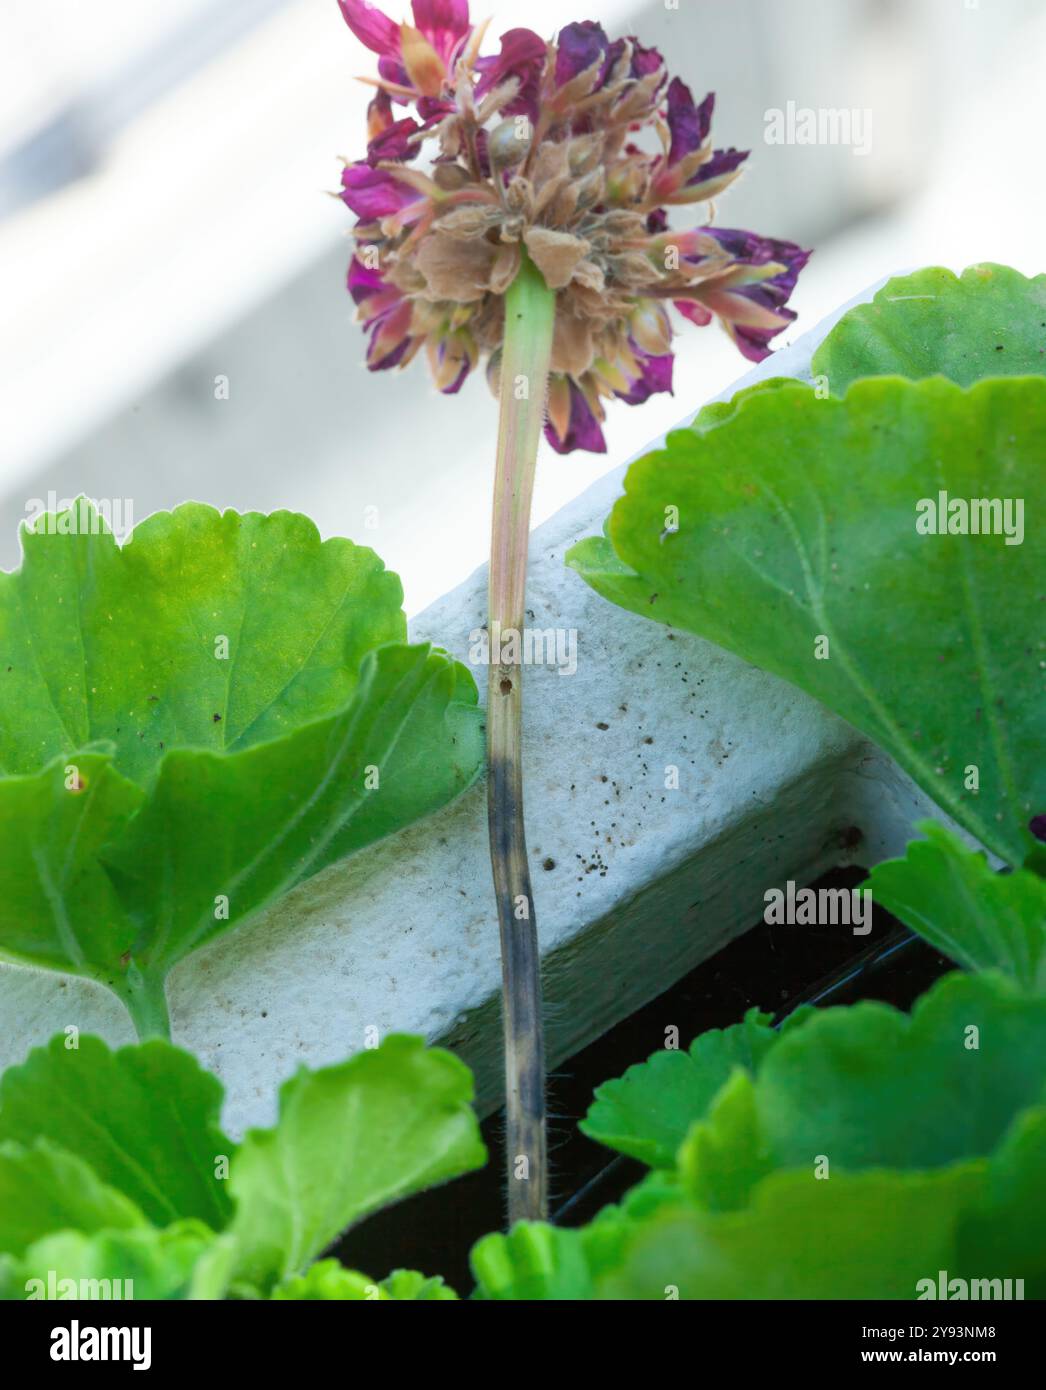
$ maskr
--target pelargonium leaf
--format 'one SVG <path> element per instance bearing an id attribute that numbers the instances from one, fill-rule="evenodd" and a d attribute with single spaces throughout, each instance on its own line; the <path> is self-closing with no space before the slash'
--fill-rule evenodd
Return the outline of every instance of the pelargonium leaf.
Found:
<path id="1" fill-rule="evenodd" d="M 32 1050 L 24 1063 L 7 1069 L 0 1080 L 0 1139 L 28 1146 L 43 1140 L 68 1152 L 93 1172 L 97 1181 L 115 1190 L 159 1228 L 182 1218 L 196 1218 L 218 1231 L 228 1222 L 232 1208 L 226 1182 L 220 1177 L 236 1147 L 220 1130 L 218 1120 L 223 1093 L 220 1083 L 188 1054 L 160 1040 L 112 1051 L 100 1039 L 81 1035 L 73 1048 L 65 1035 L 56 1035 L 47 1046 Z"/>
<path id="2" fill-rule="evenodd" d="M 597 1298 L 630 1300 L 701 1299 L 915 1299 L 919 1280 L 957 1266 L 959 1217 L 984 1189 L 986 1161 L 980 1160 L 929 1173 L 879 1172 L 834 1175 L 827 1181 L 816 1179 L 811 1162 L 807 1171 L 775 1174 L 758 1186 L 751 1205 L 743 1210 L 717 1213 L 679 1206 L 664 1209 L 636 1227 L 616 1269 L 608 1271 L 597 1281 Z"/>
<path id="3" fill-rule="evenodd" d="M 303 1274 L 293 1276 L 272 1290 L 270 1298 L 274 1301 L 382 1301 L 388 1298 L 376 1280 L 358 1271 L 345 1268 L 336 1258 L 318 1260 L 308 1267 Z"/>
<path id="4" fill-rule="evenodd" d="M 142 1212 L 124 1194 L 102 1183 L 87 1162 L 40 1137 L 28 1146 L 7 1140 L 0 1143 L 0 1252 L 20 1256 L 41 1237 L 68 1228 L 91 1234 L 108 1228 L 125 1229 L 147 1225 Z"/>
<path id="5" fill-rule="evenodd" d="M 594 1285 L 580 1232 L 540 1222 L 518 1221 L 507 1235 L 492 1233 L 475 1244 L 470 1255 L 470 1263 L 477 1282 L 476 1297 L 485 1301 L 584 1301 L 594 1297 Z"/>
<path id="6" fill-rule="evenodd" d="M 1046 1289 L 1046 1214 L 1042 1178 L 1046 1154 L 1046 1109 L 1040 1103 L 1018 1114 L 992 1155 L 919 1171 L 880 1169 L 858 1173 L 818 1170 L 810 1160 L 798 1169 L 772 1173 L 757 1183 L 743 1208 L 713 1210 L 679 1202 L 649 1209 L 644 1219 L 629 1224 L 614 1258 L 595 1277 L 596 1297 L 661 1299 L 671 1290 L 678 1298 L 911 1298 L 939 1295 L 940 1272 L 969 1281 L 965 1295 L 951 1290 L 951 1297 L 1042 1297 Z M 993 1293 L 977 1280 L 1025 1280 L 1023 1293 L 1004 1295 L 1004 1284 Z"/>
<path id="7" fill-rule="evenodd" d="M 58 1036 L 0 1077 L 0 1280 L 6 1296 L 19 1297 L 24 1263 L 33 1277 L 43 1250 L 58 1278 L 117 1277 L 126 1250 L 129 1276 L 141 1261 L 144 1286 L 167 1290 L 137 1296 L 211 1298 L 234 1294 L 253 1298 L 281 1287 L 280 1297 L 383 1298 L 404 1301 L 449 1301 L 457 1296 L 438 1279 L 399 1269 L 377 1283 L 330 1260 L 309 1271 L 309 1263 L 348 1226 L 380 1207 L 482 1164 L 486 1156 L 472 1102 L 471 1072 L 448 1051 L 426 1048 L 422 1039 L 393 1035 L 382 1046 L 320 1071 L 301 1070 L 281 1090 L 279 1120 L 272 1130 L 250 1132 L 238 1150 L 216 1126 L 223 1088 L 188 1054 L 159 1039 L 112 1052 L 98 1038 Z M 176 1251 L 177 1279 L 162 1272 L 171 1262 L 154 1240 L 166 1234 Z M 162 1255 L 162 1267 L 154 1280 L 149 1266 Z"/>
<path id="8" fill-rule="evenodd" d="M 972 970 L 999 969 L 1012 977 L 1023 989 L 1046 994 L 1046 881 L 1034 872 L 1019 868 L 1003 875 L 992 870 L 983 854 L 968 849 L 950 831 L 935 822 L 925 821 L 917 826 L 928 838 L 909 843 L 904 858 L 884 861 L 874 867 L 867 882 L 874 900 L 956 963 Z"/>
<path id="9" fill-rule="evenodd" d="M 646 1062 L 630 1067 L 623 1076 L 600 1085 L 580 1129 L 590 1138 L 657 1168 L 673 1168 L 678 1150 L 693 1123 L 701 1118 L 735 1066 L 743 1066 L 754 1072 L 778 1036 L 770 1026 L 772 1016 L 751 1008 L 742 1023 L 705 1032 L 695 1039 L 688 1051 L 666 1050 L 653 1054 Z"/>
<path id="10" fill-rule="evenodd" d="M 230 752 L 267 741 L 344 706 L 357 685 L 361 660 L 374 646 L 406 640 L 401 585 L 371 550 L 340 539 L 323 542 L 309 518 L 288 512 L 238 514 L 191 502 L 145 519 L 121 547 L 89 504 L 80 503 L 65 513 L 47 515 L 22 533 L 24 557 L 20 570 L 0 576 L 0 769 L 7 773 L 34 771 L 54 757 L 102 739 L 114 744 L 116 766 L 127 778 L 145 785 L 170 747 Z"/>
<path id="11" fill-rule="evenodd" d="M 121 548 L 83 506 L 24 533 L 22 570 L 0 577 L 0 826 L 12 851 L 0 866 L 0 956 L 97 978 L 121 996 L 144 1033 L 165 1031 L 164 975 L 186 954 L 244 921 L 283 892 L 335 860 L 439 808 L 470 784 L 482 763 L 482 730 L 475 683 L 465 668 L 429 646 L 406 646 L 400 584 L 371 551 L 342 540 L 321 541 L 311 521 L 289 513 L 239 515 L 190 503 L 148 519 Z"/>
<path id="12" fill-rule="evenodd" d="M 597 1276 L 618 1266 L 637 1229 L 650 1221 L 654 1214 L 686 1203 L 676 1173 L 655 1169 L 625 1194 L 620 1203 L 602 1209 L 589 1224 L 579 1229 L 558 1227 L 544 1222 L 519 1221 L 508 1234 L 494 1233 L 480 1239 L 471 1250 L 470 1263 L 476 1280 L 475 1299 L 489 1301 L 580 1301 L 594 1299 Z"/>
<path id="13" fill-rule="evenodd" d="M 684 1190 L 702 1206 L 714 1211 L 739 1209 L 745 1206 L 758 1182 L 781 1166 L 760 1120 L 757 1092 L 750 1075 L 738 1067 L 723 1086 L 701 1121 L 696 1122 L 680 1150 L 679 1171 Z M 830 1161 L 829 1154 L 817 1158 Z"/>
<path id="14" fill-rule="evenodd" d="M 116 770 L 107 751 L 78 752 L 74 766 L 62 756 L 36 772 L 0 778 L 0 832 L 5 850 L 0 866 L 0 955 L 15 962 L 71 971 L 97 978 L 119 992 L 126 988 L 126 971 L 121 962 L 135 941 L 136 931 L 99 856 L 106 846 L 121 836 L 142 805 L 146 793 Z"/>
<path id="15" fill-rule="evenodd" d="M 587 1263 L 594 1279 L 601 1274 L 618 1266 L 636 1228 L 650 1221 L 655 1214 L 686 1203 L 689 1195 L 681 1185 L 678 1171 L 655 1168 L 624 1195 L 620 1202 L 603 1208 L 590 1223 L 579 1231 Z"/>
<path id="16" fill-rule="evenodd" d="M 280 1089 L 280 1116 L 274 1129 L 249 1131 L 233 1159 L 229 1186 L 237 1209 L 231 1229 L 238 1246 L 236 1278 L 264 1290 L 297 1275 L 340 1234 L 368 1214 L 406 1196 L 482 1165 L 487 1156 L 471 1104 L 474 1089 L 469 1069 L 446 1050 L 426 1048 L 420 1038 L 392 1034 L 378 1049 L 361 1052 L 342 1064 L 313 1072 L 301 1071 Z"/>
<path id="17" fill-rule="evenodd" d="M 24 1291 L 20 1297 L 48 1298 L 53 1280 L 56 1298 L 161 1300 L 193 1297 L 197 1271 L 217 1242 L 214 1232 L 201 1222 L 186 1219 L 161 1230 L 150 1226 L 124 1230 L 106 1230 L 90 1234 L 74 1230 L 56 1232 L 36 1242 L 22 1258 L 17 1277 Z"/>
<path id="18" fill-rule="evenodd" d="M 478 709 L 468 701 L 471 679 L 455 662 L 425 646 L 388 646 L 366 656 L 356 694 L 345 709 L 278 739 L 231 756 L 187 750 L 173 750 L 163 762 L 150 798 L 119 839 L 102 852 L 102 861 L 128 914 L 142 926 L 131 955 L 143 971 L 163 974 L 188 952 L 214 938 L 319 869 L 444 804 L 469 783 L 478 764 Z M 227 907 L 228 919 L 216 915 L 216 901 Z M 371 776 L 381 778 L 379 787 L 367 788 Z"/>
<path id="19" fill-rule="evenodd" d="M 987 1182 L 982 1198 L 965 1214 L 960 1227 L 960 1275 L 975 1278 L 1025 1279 L 1024 1297 L 1039 1299 L 1046 1297 L 1046 1186 L 1042 1180 L 1046 1169 L 1046 1106 L 1038 1105 L 1019 1116 L 989 1166 Z"/>
<path id="20" fill-rule="evenodd" d="M 457 1294 L 438 1276 L 428 1277 L 416 1271 L 398 1269 L 380 1282 L 343 1266 L 335 1259 L 325 1259 L 312 1264 L 303 1275 L 293 1277 L 273 1290 L 270 1298 L 279 1301 L 457 1301 Z"/>
<path id="21" fill-rule="evenodd" d="M 673 432 L 665 447 L 634 464 L 608 523 L 608 538 L 590 538 L 571 549 L 566 560 L 600 593 L 627 608 L 700 634 L 805 689 L 881 744 L 949 814 L 1010 863 L 1021 863 L 1034 844 L 1028 822 L 1046 807 L 1046 763 L 1041 757 L 1041 577 L 1046 568 L 1046 531 L 1030 524 L 1020 545 L 999 534 L 922 534 L 916 528 L 918 503 L 940 498 L 1018 500 L 1032 517 L 1046 506 L 1046 379 L 984 380 L 967 392 L 939 378 L 915 383 L 888 378 L 857 381 L 842 400 L 821 398 L 801 384 L 753 392 L 714 427 Z"/>
<path id="22" fill-rule="evenodd" d="M 427 1276 L 415 1270 L 397 1269 L 380 1282 L 380 1287 L 389 1298 L 396 1301 L 459 1301 L 456 1292 L 446 1284 L 441 1276 Z"/>
<path id="23" fill-rule="evenodd" d="M 795 386 L 797 380 L 787 377 L 773 377 L 759 381 L 736 392 L 726 401 L 716 400 L 708 403 L 701 408 L 688 428 L 703 433 L 729 421 L 743 404 L 754 395 L 770 393 Z"/>
<path id="24" fill-rule="evenodd" d="M 832 395 L 841 395 L 860 377 L 895 374 L 914 379 L 940 374 L 965 387 L 983 378 L 1046 373 L 1046 274 L 1029 279 L 1008 266 L 986 263 L 968 267 L 960 276 L 937 266 L 892 279 L 867 303 L 850 308 L 812 356 L 812 374 L 826 377 Z"/>
<path id="25" fill-rule="evenodd" d="M 928 1169 L 992 1154 L 1022 1110 L 1037 1103 L 1046 1085 L 1046 999 L 1029 996 L 998 975 L 947 975 L 918 1001 L 910 1016 L 875 1001 L 819 1011 L 780 1038 L 754 1077 L 737 1070 L 693 1130 L 680 1151 L 679 1164 L 684 1186 L 699 1203 L 719 1210 L 745 1206 L 760 1179 L 774 1171 L 821 1166 L 834 1183 L 836 1174 L 875 1168 Z"/>

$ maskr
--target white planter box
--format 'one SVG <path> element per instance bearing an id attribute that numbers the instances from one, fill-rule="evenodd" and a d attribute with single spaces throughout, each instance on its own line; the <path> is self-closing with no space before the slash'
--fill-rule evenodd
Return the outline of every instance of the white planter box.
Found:
<path id="1" fill-rule="evenodd" d="M 901 851 L 913 819 L 930 808 L 904 775 L 852 729 L 799 691 L 697 638 L 672 631 L 607 604 L 562 563 L 572 542 L 597 530 L 622 485 L 623 467 L 608 475 L 532 534 L 528 622 L 532 627 L 577 629 L 577 674 L 561 677 L 553 667 L 530 667 L 525 678 L 526 817 L 539 930 L 546 967 L 549 1063 L 553 1066 L 659 993 L 762 916 L 765 889 L 787 881 L 806 882 L 848 860 L 868 865 Z M 228 1090 L 225 1120 L 232 1133 L 273 1120 L 276 1085 L 300 1064 L 329 1064 L 364 1046 L 368 1027 L 448 1039 L 475 1069 L 483 1108 L 500 1100 L 499 938 L 488 861 L 484 788 L 479 784 L 449 810 L 320 874 L 254 923 L 177 967 L 169 982 L 173 1037 L 221 1075 Z M 71 977 L 0 965 L 0 1065 L 6 1066 L 70 1023 L 120 1044 L 133 1036 L 118 1002 L 103 989 Z M 469 633 L 485 622 L 486 568 L 413 621 L 412 637 L 436 641 L 468 660 Z M 831 320 L 744 377 L 738 387 L 769 375 L 808 376 L 809 359 Z M 665 768 L 679 767 L 680 789 L 665 790 Z"/>

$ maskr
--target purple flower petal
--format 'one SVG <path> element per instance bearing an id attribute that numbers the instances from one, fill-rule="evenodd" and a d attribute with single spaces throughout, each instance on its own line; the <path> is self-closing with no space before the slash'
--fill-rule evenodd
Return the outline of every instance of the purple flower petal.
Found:
<path id="1" fill-rule="evenodd" d="M 672 302 L 679 313 L 689 321 L 699 327 L 707 326 L 713 318 L 712 312 L 704 306 L 694 301 L 677 300 Z"/>
<path id="2" fill-rule="evenodd" d="M 385 282 L 380 271 L 369 269 L 355 256 L 350 264 L 347 280 L 348 290 L 357 306 L 361 306 L 361 316 L 365 331 L 388 324 L 391 317 L 398 313 L 403 316 L 406 301 L 396 287 Z M 409 324 L 409 317 L 402 320 Z"/>
<path id="3" fill-rule="evenodd" d="M 560 439 L 550 422 L 545 423 L 545 437 L 558 454 L 566 454 L 578 449 L 596 453 L 605 453 L 607 447 L 601 428 L 584 395 L 573 379 L 568 379 L 570 398 L 570 409 L 568 429 L 564 439 Z"/>
<path id="4" fill-rule="evenodd" d="M 626 39 L 618 39 L 608 44 L 600 76 L 597 87 L 601 87 L 605 84 L 614 68 L 624 53 L 626 43 Z"/>
<path id="5" fill-rule="evenodd" d="M 712 284 L 711 305 L 727 327 L 743 355 L 750 361 L 759 362 L 771 354 L 770 341 L 797 317 L 794 311 L 785 306 L 811 253 L 794 243 L 763 237 L 748 231 L 712 227 L 700 229 L 716 240 L 734 258 L 737 265 L 759 266 L 777 262 L 785 268 L 770 278 L 751 285 L 740 285 L 718 294 Z M 755 325 L 738 321 L 746 315 L 731 314 L 730 303 L 738 299 L 749 301 L 777 324 Z"/>
<path id="6" fill-rule="evenodd" d="M 734 172 L 750 156 L 750 151 L 742 151 L 732 148 L 728 150 L 716 150 L 708 160 L 704 163 L 684 186 L 691 190 L 708 187 L 725 176 Z"/>
<path id="7" fill-rule="evenodd" d="M 453 383 L 442 389 L 442 394 L 457 394 L 461 388 L 471 371 L 471 364 L 466 361 L 462 363 L 460 373 Z"/>
<path id="8" fill-rule="evenodd" d="M 472 370 L 472 362 L 467 359 L 462 359 L 460 370 L 455 379 L 448 385 L 440 388 L 442 394 L 457 394 Z M 444 354 L 441 348 L 441 359 Z"/>
<path id="9" fill-rule="evenodd" d="M 422 96 L 417 102 L 417 111 L 426 127 L 437 123 L 457 109 L 455 102 L 441 98 Z"/>
<path id="10" fill-rule="evenodd" d="M 385 290 L 386 286 L 381 274 L 380 270 L 368 268 L 358 257 L 354 256 L 350 263 L 347 280 L 347 287 L 354 302 L 359 305 L 375 294 Z"/>
<path id="11" fill-rule="evenodd" d="M 417 152 L 417 146 L 409 143 L 409 137 L 421 129 L 420 125 L 410 117 L 405 117 L 393 123 L 369 142 L 367 160 L 372 166 L 381 160 L 404 161 L 412 158 Z"/>
<path id="12" fill-rule="evenodd" d="M 451 331 L 436 339 L 429 338 L 429 357 L 433 378 L 438 390 L 444 394 L 455 394 L 459 392 L 465 380 L 479 360 L 480 353 L 472 334 L 467 328 Z"/>
<path id="13" fill-rule="evenodd" d="M 392 350 L 381 355 L 380 338 L 380 325 L 375 330 L 367 355 L 367 361 L 368 369 L 372 371 L 388 370 L 397 366 L 411 345 L 411 339 L 407 337 L 403 338 Z"/>
<path id="14" fill-rule="evenodd" d="M 408 301 L 397 295 L 373 321 L 373 329 L 367 351 L 367 366 L 372 371 L 387 370 L 398 365 L 412 346 L 414 341 L 409 334 L 412 320 L 412 307 Z"/>
<path id="15" fill-rule="evenodd" d="M 415 189 L 395 178 L 388 171 L 371 168 L 366 162 L 358 162 L 345 167 L 342 173 L 342 199 L 351 210 L 365 222 L 392 215 L 423 196 Z"/>
<path id="16" fill-rule="evenodd" d="M 1046 815 L 1041 814 L 1032 817 L 1028 825 L 1029 832 L 1037 839 L 1046 842 Z"/>
<path id="17" fill-rule="evenodd" d="M 399 56 L 398 48 L 395 55 L 381 56 L 378 65 L 379 74 L 383 80 L 401 86 L 411 88 L 413 84 L 407 71 Z M 396 100 L 405 103 L 407 98 L 397 96 Z"/>
<path id="18" fill-rule="evenodd" d="M 656 355 L 646 354 L 639 351 L 633 342 L 632 346 L 641 374 L 632 381 L 630 390 L 626 393 L 618 391 L 614 394 L 627 403 L 633 405 L 643 404 L 652 394 L 663 393 L 673 394 L 672 380 L 674 360 L 673 354 Z"/>
<path id="19" fill-rule="evenodd" d="M 714 239 L 733 257 L 740 263 L 756 266 L 774 262 L 782 264 L 785 268 L 783 272 L 756 286 L 747 287 L 743 292 L 754 298 L 754 292 L 771 287 L 782 294 L 779 302 L 784 303 L 795 286 L 799 274 L 808 262 L 811 252 L 789 241 L 768 238 L 743 230 L 709 227 L 699 229 Z"/>
<path id="20" fill-rule="evenodd" d="M 794 310 L 782 308 L 775 311 L 779 318 L 785 320 L 778 327 L 766 329 L 754 327 L 734 322 L 728 324 L 728 329 L 742 355 L 751 362 L 758 363 L 770 356 L 773 350 L 770 346 L 770 341 L 786 328 L 797 316 Z"/>
<path id="21" fill-rule="evenodd" d="M 475 96 L 479 101 L 499 84 L 513 77 L 520 81 L 520 90 L 515 99 L 501 110 L 504 116 L 525 115 L 534 123 L 537 119 L 540 81 L 547 57 L 547 45 L 537 34 L 525 28 L 517 28 L 507 32 L 501 37 L 501 54 L 478 59 L 475 67 L 480 76 Z"/>
<path id="22" fill-rule="evenodd" d="M 699 107 L 695 105 L 690 89 L 678 77 L 669 84 L 667 118 L 671 139 L 668 162 L 671 167 L 688 155 L 693 153 L 703 145 L 709 134 L 715 102 L 715 93 L 709 93 Z"/>
<path id="23" fill-rule="evenodd" d="M 584 21 L 567 25 L 558 35 L 555 74 L 556 87 L 561 87 L 606 57 L 609 46 L 607 37 L 601 25 L 593 21 Z"/>
<path id="24" fill-rule="evenodd" d="M 664 67 L 663 57 L 657 49 L 644 47 L 635 36 L 628 36 L 633 48 L 631 71 L 631 77 L 639 79 Z"/>
<path id="25" fill-rule="evenodd" d="M 468 0 L 412 0 L 412 8 L 416 27 L 426 37 L 449 68 L 457 55 L 456 51 L 471 32 Z"/>
<path id="26" fill-rule="evenodd" d="M 400 50 L 400 27 L 366 0 L 338 0 L 344 19 L 357 38 L 367 47 L 377 54 L 398 57 Z"/>

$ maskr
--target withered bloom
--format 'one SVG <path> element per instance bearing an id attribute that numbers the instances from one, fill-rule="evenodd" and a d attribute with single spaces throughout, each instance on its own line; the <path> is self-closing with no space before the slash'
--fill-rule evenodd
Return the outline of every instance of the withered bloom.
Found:
<path id="1" fill-rule="evenodd" d="M 595 21 L 567 24 L 552 43 L 523 28 L 505 33 L 497 56 L 479 56 L 483 30 L 470 26 L 467 0 L 413 0 L 414 26 L 396 24 L 364 0 L 338 0 L 344 17 L 358 39 L 379 55 L 377 92 L 370 106 L 368 157 L 344 168 L 341 197 L 359 219 L 348 285 L 370 338 L 366 361 L 373 371 L 406 365 L 423 346 L 440 391 L 456 393 L 472 369 L 485 359 L 496 392 L 505 297 L 525 250 L 557 297 L 545 433 L 555 450 L 604 452 L 603 399 L 617 397 L 633 405 L 673 388 L 670 303 L 694 325 L 718 318 L 745 357 L 757 362 L 769 353 L 769 341 L 795 317 L 786 303 L 809 253 L 792 243 L 712 226 L 669 231 L 667 208 L 712 200 L 735 179 L 748 153 L 711 147 L 712 94 L 698 105 L 681 79 L 669 80 L 661 54 L 630 37 L 611 42 Z"/>
<path id="2" fill-rule="evenodd" d="M 718 318 L 746 358 L 761 360 L 772 338 L 796 317 L 786 304 L 808 253 L 793 244 L 711 226 L 672 231 L 669 208 L 709 202 L 734 180 L 747 155 L 711 146 L 712 95 L 697 105 L 684 82 L 669 79 L 661 55 L 632 37 L 610 42 L 598 22 L 570 23 L 549 43 L 523 27 L 503 34 L 498 54 L 481 56 L 482 31 L 470 24 L 467 0 L 412 0 L 414 25 L 398 25 L 364 0 L 338 0 L 349 27 L 380 59 L 369 111 L 368 156 L 344 168 L 341 196 L 358 218 L 348 285 L 370 338 L 366 360 L 373 371 L 404 366 L 424 347 L 439 390 L 453 394 L 481 362 L 500 400 L 494 467 L 487 630 L 518 633 L 525 628 L 530 509 L 541 429 L 557 452 L 606 450 L 601 424 L 607 398 L 635 404 L 672 389 L 672 307 L 698 326 Z M 547 1216 L 548 1177 L 540 946 L 525 834 L 523 799 L 521 664 L 503 652 L 488 663 L 486 719 L 489 844 L 502 967 L 502 1015 L 505 1073 L 505 1154 L 509 1225 Z"/>

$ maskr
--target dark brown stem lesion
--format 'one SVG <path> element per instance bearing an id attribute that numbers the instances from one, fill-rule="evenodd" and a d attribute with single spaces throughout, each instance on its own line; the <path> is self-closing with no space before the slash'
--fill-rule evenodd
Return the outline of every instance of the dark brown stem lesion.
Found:
<path id="1" fill-rule="evenodd" d="M 544 417 L 555 310 L 555 296 L 525 255 L 518 275 L 506 296 L 500 394 L 500 412 L 488 597 L 490 657 L 487 718 L 489 839 L 501 945 L 506 1089 L 506 1156 L 509 1225 L 521 1219 L 542 1219 L 547 1213 L 547 1159 L 539 940 L 525 840 L 521 742 L 522 720 L 522 666 L 501 661 L 501 633 L 518 633 L 514 650 L 521 653 L 531 504 L 537 449 Z"/>
<path id="2" fill-rule="evenodd" d="M 519 669 L 491 665 L 489 700 L 501 708 L 493 720 L 498 747 L 490 751 L 488 813 L 492 865 L 500 931 L 503 991 L 503 1025 L 506 1080 L 508 1204 L 510 1225 L 520 1219 L 541 1219 L 547 1212 L 547 1147 L 544 1087 L 545 1078 L 539 945 L 525 837 L 521 763 L 512 745 L 518 745 L 522 709 Z"/>

